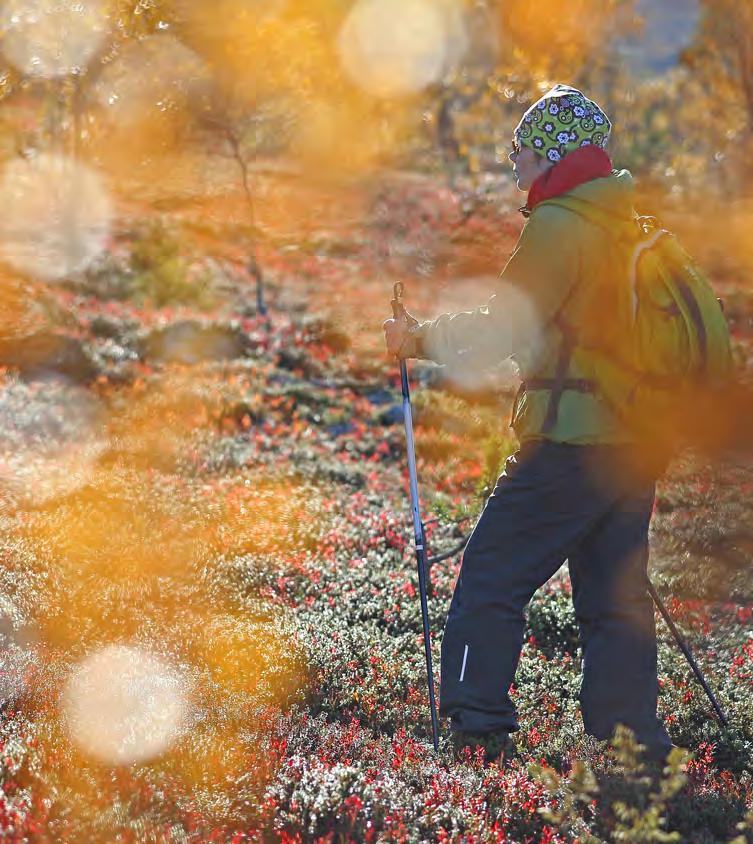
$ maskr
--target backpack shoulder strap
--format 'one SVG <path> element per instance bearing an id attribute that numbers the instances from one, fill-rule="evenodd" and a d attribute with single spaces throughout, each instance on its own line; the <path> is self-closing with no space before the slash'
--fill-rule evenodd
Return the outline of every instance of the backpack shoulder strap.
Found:
<path id="1" fill-rule="evenodd" d="M 610 219 L 610 215 L 588 202 L 571 196 L 564 195 L 541 203 L 561 207 L 566 209 L 600 228 L 608 237 L 632 249 L 631 282 L 633 293 L 633 316 L 635 317 L 637 303 L 636 286 L 637 265 L 643 250 L 653 244 L 653 236 L 648 239 L 638 236 L 638 228 L 645 233 L 650 229 L 648 218 L 640 218 L 636 213 L 631 221 L 627 221 L 613 217 L 614 223 Z M 568 379 L 567 375 L 574 350 L 577 345 L 575 333 L 567 326 L 559 322 L 562 337 L 554 377 L 550 379 L 532 379 L 525 384 L 525 389 L 543 389 L 551 391 L 541 433 L 549 434 L 556 424 L 562 395 L 565 390 L 577 390 L 581 392 L 596 392 L 595 381 Z M 657 240 L 665 232 L 659 231 L 656 236 Z"/>
<path id="2" fill-rule="evenodd" d="M 613 238 L 630 248 L 629 277 L 632 301 L 632 315 L 635 320 L 637 312 L 637 289 L 638 265 L 643 254 L 654 247 L 664 236 L 670 236 L 671 232 L 663 228 L 655 217 L 635 213 L 629 222 L 621 220 L 610 223 L 610 215 L 587 201 L 574 196 L 564 195 L 546 201 L 546 203 L 564 208 L 597 226 Z"/>

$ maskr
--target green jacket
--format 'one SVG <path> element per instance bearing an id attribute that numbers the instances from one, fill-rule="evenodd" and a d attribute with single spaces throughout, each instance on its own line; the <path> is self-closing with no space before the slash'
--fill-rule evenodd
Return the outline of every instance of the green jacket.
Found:
<path id="1" fill-rule="evenodd" d="M 524 385 L 517 396 L 511 424 L 519 440 L 543 439 L 581 444 L 630 442 L 634 440 L 594 389 L 572 362 L 567 366 L 565 388 L 561 393 L 556 416 L 547 420 L 552 390 L 541 384 L 555 377 L 565 331 L 577 347 L 579 336 L 609 331 L 610 312 L 594 306 L 594 282 L 608 283 L 616 274 L 614 247 L 602 229 L 566 209 L 543 203 L 533 210 L 487 304 L 474 310 L 444 314 L 416 328 L 420 356 L 453 366 L 491 366 L 511 356 L 518 365 Z M 589 202 L 626 222 L 634 215 L 634 183 L 630 173 L 624 170 L 582 184 L 567 194 Z"/>

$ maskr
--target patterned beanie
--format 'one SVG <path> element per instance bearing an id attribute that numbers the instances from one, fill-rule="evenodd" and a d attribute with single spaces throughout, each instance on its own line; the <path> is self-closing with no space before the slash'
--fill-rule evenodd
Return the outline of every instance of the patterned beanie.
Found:
<path id="1" fill-rule="evenodd" d="M 612 124 L 600 107 L 578 90 L 569 86 L 558 84 L 547 93 L 527 111 L 515 130 L 515 139 L 521 146 L 525 146 L 547 158 L 551 162 L 555 163 L 578 148 L 593 145 L 604 148 L 609 140 Z"/>

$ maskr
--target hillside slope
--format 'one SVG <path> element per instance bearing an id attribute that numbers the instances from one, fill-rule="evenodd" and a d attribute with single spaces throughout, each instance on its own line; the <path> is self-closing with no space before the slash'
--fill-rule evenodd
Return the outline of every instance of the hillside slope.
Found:
<path id="1" fill-rule="evenodd" d="M 426 675 L 409 513 L 398 371 L 382 352 L 381 326 L 396 277 L 405 281 L 407 301 L 419 316 L 481 295 L 490 271 L 513 243 L 520 220 L 488 209 L 465 222 L 448 191 L 428 180 L 402 177 L 352 195 L 306 195 L 308 231 L 259 251 L 269 283 L 270 314 L 256 314 L 254 285 L 246 272 L 236 199 L 174 199 L 167 216 L 214 303 L 149 303 L 123 268 L 135 248 L 136 222 L 150 210 L 129 197 L 108 264 L 51 295 L 46 318 L 91 357 L 95 377 L 76 383 L 54 356 L 30 373 L 6 366 L 0 379 L 0 415 L 5 435 L 0 462 L 0 553 L 2 557 L 0 837 L 8 841 L 133 842 L 487 842 L 569 844 L 585 840 L 659 840 L 659 821 L 689 844 L 729 841 L 752 802 L 753 684 L 750 467 L 713 467 L 687 456 L 660 487 L 652 537 L 652 573 L 733 723 L 724 731 L 665 628 L 660 627 L 660 710 L 675 742 L 695 751 L 684 772 L 679 752 L 659 791 L 645 778 L 629 736 L 617 740 L 617 751 L 585 736 L 577 705 L 581 655 L 565 571 L 541 590 L 530 606 L 522 658 L 513 693 L 521 718 L 519 762 L 484 767 L 479 754 L 453 760 L 445 735 L 438 756 L 431 749 Z M 511 391 L 503 380 L 459 386 L 431 364 L 412 364 L 420 482 L 432 555 L 430 606 L 435 665 L 463 542 L 504 457 L 516 447 L 507 427 Z M 264 185 L 279 199 L 285 185 Z"/>

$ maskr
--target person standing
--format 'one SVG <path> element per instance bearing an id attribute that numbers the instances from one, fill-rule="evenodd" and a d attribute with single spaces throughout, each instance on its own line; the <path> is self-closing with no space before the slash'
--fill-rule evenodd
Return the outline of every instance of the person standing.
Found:
<path id="1" fill-rule="evenodd" d="M 584 340 L 615 335 L 618 314 L 611 311 L 609 291 L 620 271 L 608 230 L 547 200 L 566 195 L 613 220 L 628 222 L 634 218 L 634 182 L 628 170 L 615 171 L 606 149 L 613 126 L 602 108 L 576 88 L 557 84 L 525 113 L 515 130 L 510 157 L 519 189 L 528 195 L 522 211 L 527 221 L 494 293 L 484 306 L 423 321 L 387 319 L 383 325 L 388 352 L 402 358 L 416 357 L 454 365 L 482 366 L 513 357 L 523 378 L 510 422 L 519 440 L 519 450 L 509 457 L 469 539 L 447 617 L 441 651 L 440 714 L 449 718 L 455 749 L 483 745 L 488 760 L 515 753 L 510 734 L 520 728 L 509 690 L 514 679 L 524 637 L 524 611 L 533 595 L 567 560 L 583 656 L 580 702 L 585 731 L 600 740 L 610 739 L 618 723 L 630 727 L 650 758 L 661 762 L 674 745 L 656 713 L 658 692 L 656 631 L 653 605 L 647 588 L 648 532 L 655 495 L 655 479 L 629 469 L 636 449 L 635 437 L 599 393 L 598 385 L 579 370 L 573 353 Z"/>

